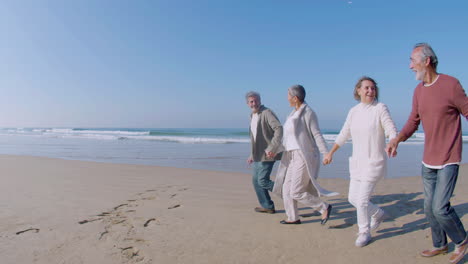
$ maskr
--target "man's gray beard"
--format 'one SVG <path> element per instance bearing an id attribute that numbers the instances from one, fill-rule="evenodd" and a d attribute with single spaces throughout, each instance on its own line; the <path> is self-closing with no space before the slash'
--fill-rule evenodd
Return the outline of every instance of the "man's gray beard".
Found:
<path id="1" fill-rule="evenodd" d="M 425 70 L 421 70 L 423 71 L 416 71 L 416 77 L 415 75 L 416 80 L 423 81 L 424 79 L 424 77 L 427 71 Z"/>

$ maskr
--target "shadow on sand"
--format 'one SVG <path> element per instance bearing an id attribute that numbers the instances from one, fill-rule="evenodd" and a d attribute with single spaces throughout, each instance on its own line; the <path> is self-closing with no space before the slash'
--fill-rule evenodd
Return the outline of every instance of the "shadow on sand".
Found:
<path id="1" fill-rule="evenodd" d="M 377 230 L 375 235 L 373 235 L 371 243 L 379 240 L 402 235 L 430 227 L 424 215 L 423 206 L 424 200 L 422 191 L 412 193 L 393 194 L 379 195 L 373 195 L 371 201 L 375 204 L 379 205 L 385 211 L 388 216 L 384 222 L 391 222 L 408 215 L 418 215 L 416 220 L 408 222 L 399 221 L 402 225 L 383 229 L 381 228 Z M 357 223 L 355 208 L 350 204 L 345 197 L 340 199 L 331 199 L 327 201 L 332 204 L 333 208 L 329 223 L 341 219 L 344 223 L 335 225 L 329 224 L 328 229 L 343 229 L 351 227 Z M 316 211 L 309 213 L 300 214 L 302 218 L 315 217 L 317 218 L 303 221 L 303 224 L 320 222 L 320 213 Z M 453 206 L 459 217 L 462 218 L 468 211 L 468 203 L 464 203 Z M 307 207 L 301 207 L 300 211 L 311 209 Z M 460 263 L 466 263 L 467 256 Z M 284 213 L 284 210 L 278 210 L 277 213 Z M 453 251 L 453 242 L 449 250 Z"/>
<path id="2" fill-rule="evenodd" d="M 401 235 L 428 228 L 429 226 L 423 211 L 423 203 L 424 201 L 422 192 L 416 192 L 412 193 L 393 194 L 379 195 L 373 195 L 371 201 L 376 204 L 384 210 L 388 216 L 384 222 L 391 222 L 408 215 L 417 215 L 419 219 L 409 222 L 404 222 L 400 221 L 402 225 L 383 229 L 381 228 L 376 231 L 376 235 L 373 235 L 373 241 Z M 351 227 L 357 223 L 355 208 L 350 204 L 345 197 L 340 199 L 331 199 L 327 201 L 332 204 L 333 208 L 329 223 L 335 220 L 341 220 L 345 223 L 335 225 L 330 224 L 328 228 L 333 229 L 343 229 Z M 303 224 L 320 222 L 320 213 L 316 211 L 299 215 L 304 218 L 314 217 L 315 218 L 302 221 Z M 453 206 L 461 219 L 468 211 L 468 203 Z M 299 211 L 310 210 L 308 207 L 301 207 Z M 284 213 L 284 210 L 277 210 L 277 213 Z"/>

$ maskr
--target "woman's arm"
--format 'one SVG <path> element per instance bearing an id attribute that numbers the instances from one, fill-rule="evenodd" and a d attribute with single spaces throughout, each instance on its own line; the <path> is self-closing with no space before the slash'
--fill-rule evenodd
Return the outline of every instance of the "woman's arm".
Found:
<path id="1" fill-rule="evenodd" d="M 351 109 L 348 113 L 346 120 L 340 132 L 335 141 L 335 143 L 329 153 L 325 154 L 322 162 L 325 166 L 331 163 L 333 159 L 333 155 L 340 147 L 342 145 L 351 137 L 350 128 L 352 112 L 352 110 Z"/>
<path id="2" fill-rule="evenodd" d="M 380 120 L 381 124 L 384 129 L 385 135 L 389 137 L 390 141 L 391 140 L 397 136 L 397 130 L 394 122 L 391 117 L 390 113 L 387 106 L 383 104 L 382 105 L 382 111 L 380 115 Z"/>
<path id="3" fill-rule="evenodd" d="M 332 148 L 328 153 L 324 155 L 323 162 L 321 162 L 325 165 L 327 165 L 331 163 L 333 158 L 333 154 L 341 147 L 339 145 L 335 143 Z"/>
<path id="4" fill-rule="evenodd" d="M 318 119 L 315 112 L 311 109 L 310 109 L 309 124 L 309 128 L 310 132 L 314 139 L 319 149 L 320 153 L 325 154 L 328 152 L 328 148 L 324 138 L 320 130 L 318 122 Z"/>
<path id="5" fill-rule="evenodd" d="M 351 138 L 351 134 L 350 125 L 351 127 L 353 109 L 352 109 L 349 111 L 344 124 L 339 134 L 335 140 L 335 143 L 339 146 L 341 146 L 345 144 L 347 140 Z"/>

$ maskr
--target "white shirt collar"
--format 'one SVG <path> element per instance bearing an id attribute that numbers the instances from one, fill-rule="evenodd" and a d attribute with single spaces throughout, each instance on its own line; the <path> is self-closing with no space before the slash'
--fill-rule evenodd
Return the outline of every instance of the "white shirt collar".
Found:
<path id="1" fill-rule="evenodd" d="M 436 83 L 439 78 L 440 75 L 438 74 L 433 82 L 429 84 L 424 83 L 422 84 L 426 87 L 432 86 L 435 82 Z"/>

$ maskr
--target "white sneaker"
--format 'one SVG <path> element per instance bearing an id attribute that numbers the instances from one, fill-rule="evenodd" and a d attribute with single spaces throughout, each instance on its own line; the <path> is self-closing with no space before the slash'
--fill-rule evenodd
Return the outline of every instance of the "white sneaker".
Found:
<path id="1" fill-rule="evenodd" d="M 373 230 L 377 229 L 380 225 L 386 218 L 386 214 L 385 214 L 384 210 L 380 209 L 371 217 L 370 225 L 370 229 Z"/>
<path id="2" fill-rule="evenodd" d="M 371 238 L 370 232 L 365 232 L 363 233 L 359 233 L 357 238 L 355 242 L 355 245 L 358 247 L 363 247 L 367 245 L 370 242 Z"/>

